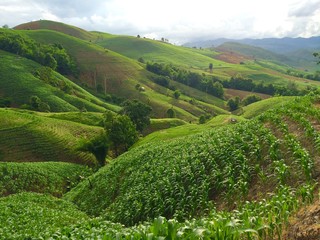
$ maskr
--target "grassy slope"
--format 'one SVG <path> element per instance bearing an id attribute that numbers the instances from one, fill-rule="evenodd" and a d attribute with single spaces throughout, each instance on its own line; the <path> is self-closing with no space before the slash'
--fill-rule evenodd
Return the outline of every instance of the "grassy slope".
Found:
<path id="1" fill-rule="evenodd" d="M 294 99 L 294 97 L 290 97 L 286 96 L 284 97 L 276 97 L 263 100 L 256 102 L 242 108 L 242 111 L 241 116 L 248 119 L 255 117 L 270 109 L 275 107 L 284 105 Z"/>
<path id="2" fill-rule="evenodd" d="M 47 234 L 49 235 L 53 234 L 55 228 L 60 228 L 84 221 L 88 219 L 87 215 L 79 210 L 71 203 L 53 197 L 48 195 L 44 195 L 33 193 L 19 193 L 21 194 L 12 195 L 5 198 L 0 198 L 0 211 L 1 209 L 0 220 L 1 224 L 0 229 L 0 239 L 30 239 L 37 238 L 41 232 L 43 236 Z M 46 236 L 45 239 L 49 238 Z"/>
<path id="3" fill-rule="evenodd" d="M 103 122 L 102 124 L 103 118 L 103 113 L 91 112 L 73 112 L 53 113 L 39 113 L 41 112 L 37 113 L 42 116 L 45 116 L 51 118 L 57 119 L 66 120 L 92 126 L 103 126 Z"/>
<path id="4" fill-rule="evenodd" d="M 55 161 L 70 162 L 93 165 L 95 163 L 95 159 L 93 155 L 79 152 L 76 149 L 79 143 L 84 139 L 89 139 L 102 130 L 100 127 L 95 127 L 73 122 L 43 117 L 30 111 L 16 111 L 8 109 L 0 109 L 0 161 L 24 162 Z"/>
<path id="5" fill-rule="evenodd" d="M 41 21 L 36 21 L 22 24 L 15 27 L 14 28 L 14 29 L 19 30 L 33 30 L 44 29 L 56 31 L 64 33 L 71 36 L 85 40 L 89 40 L 94 39 L 95 35 L 91 33 L 82 29 L 69 25 L 63 23 L 46 20 L 39 20 Z"/>
<path id="6" fill-rule="evenodd" d="M 187 102 L 182 105 L 177 102 L 172 102 L 173 96 L 172 92 L 168 95 L 166 89 L 148 80 L 150 74 L 135 60 L 130 59 L 112 51 L 103 48 L 88 41 L 84 41 L 80 39 L 57 32 L 46 30 L 35 30 L 33 31 L 21 31 L 22 34 L 26 34 L 37 41 L 45 43 L 59 43 L 63 45 L 72 56 L 76 59 L 80 69 L 80 82 L 88 85 L 94 87 L 100 84 L 104 88 L 107 93 L 112 93 L 127 98 L 138 99 L 152 106 L 154 110 L 154 117 L 166 117 L 166 110 L 174 104 L 177 108 L 177 117 L 187 120 L 196 121 L 198 116 L 205 112 L 200 107 L 191 105 Z M 145 87 L 146 91 L 142 93 L 136 90 L 135 87 L 138 83 Z M 224 111 L 212 106 L 219 111 Z"/>
<path id="7" fill-rule="evenodd" d="M 225 115 L 219 115 L 213 118 L 205 124 L 200 125 L 198 124 L 186 124 L 179 126 L 162 129 L 158 131 L 152 133 L 148 135 L 135 144 L 134 147 L 140 146 L 146 144 L 154 142 L 165 141 L 170 141 L 177 138 L 181 138 L 192 135 L 198 133 L 204 132 L 216 127 L 232 124 L 231 119 L 231 118 L 235 119 L 239 122 L 245 120 L 242 116 L 238 116 L 229 114 L 228 115 L 224 114 Z"/>
<path id="8" fill-rule="evenodd" d="M 239 74 L 251 78 L 255 81 L 267 84 L 271 83 L 278 85 L 286 86 L 289 81 L 295 81 L 299 87 L 305 87 L 311 84 L 316 86 L 320 86 L 318 82 L 308 80 L 290 76 L 285 74 L 289 66 L 282 64 L 274 64 L 273 61 L 281 61 L 282 57 L 263 49 L 241 44 L 227 43 L 221 47 L 220 52 L 216 52 L 208 50 L 193 49 L 180 47 L 158 41 L 127 36 L 105 35 L 100 33 L 100 38 L 96 43 L 100 45 L 122 54 L 133 59 L 137 59 L 141 57 L 146 61 L 150 61 L 168 63 L 201 73 L 210 74 L 222 79 L 228 79 L 232 76 Z M 243 55 L 248 55 L 252 58 L 256 57 L 260 59 L 265 59 L 265 64 L 260 64 Z M 229 51 L 234 51 L 234 54 L 229 54 L 221 59 L 221 55 Z M 208 70 L 209 63 L 213 63 L 213 71 L 211 74 Z M 238 64 L 243 61 L 246 64 Z M 233 61 L 235 57 L 238 61 Z"/>
<path id="9" fill-rule="evenodd" d="M 104 112 L 106 108 L 117 112 L 120 108 L 119 107 L 109 104 L 103 102 L 67 79 L 57 73 L 54 73 L 54 78 L 67 83 L 72 86 L 73 92 L 72 94 L 67 94 L 61 90 L 46 83 L 34 76 L 34 72 L 42 66 L 32 61 L 0 50 L 0 73 L 1 77 L 0 82 L 0 96 L 9 98 L 14 106 L 20 106 L 23 104 L 28 104 L 31 96 L 36 95 L 44 102 L 48 103 L 52 111 L 60 112 L 63 111 L 76 111 L 84 107 L 90 111 Z"/>
<path id="10" fill-rule="evenodd" d="M 299 99 L 286 103 L 286 108 L 280 107 L 272 112 L 268 112 L 260 118 L 232 126 L 215 129 L 186 137 L 166 142 L 156 141 L 134 148 L 109 165 L 103 168 L 90 178 L 92 188 L 88 182 L 81 183 L 64 197 L 76 203 L 80 208 L 91 214 L 101 215 L 113 221 L 119 221 L 126 224 L 131 224 L 161 215 L 167 217 L 196 215 L 205 210 L 212 199 L 217 203 L 221 200 L 222 206 L 226 207 L 226 201 L 230 201 L 232 208 L 235 199 L 241 202 L 246 200 L 268 198 L 270 193 L 276 191 L 276 187 L 284 183 L 292 187 L 299 187 L 311 176 L 317 177 L 320 171 L 319 159 L 312 149 L 316 143 L 313 137 L 304 132 L 300 122 L 293 117 L 301 114 L 304 119 L 314 118 L 314 114 L 308 111 L 315 111 L 319 115 L 319 110 L 309 102 L 300 104 Z M 283 173 L 278 171 L 277 164 L 286 164 L 290 178 L 284 178 Z M 304 161 L 315 164 L 312 171 L 306 171 Z M 318 127 L 319 121 L 314 119 L 313 125 Z M 234 180 L 227 180 L 230 176 L 234 176 Z M 302 151 L 304 158 L 297 153 Z M 279 162 L 279 157 L 284 159 Z M 248 169 L 249 175 L 245 173 Z"/>
<path id="11" fill-rule="evenodd" d="M 202 54 L 197 50 L 176 46 L 166 43 L 158 41 L 147 39 L 126 36 L 106 35 L 101 34 L 101 40 L 97 40 L 97 44 L 102 46 L 106 48 L 122 54 L 128 57 L 136 60 L 141 57 L 146 61 L 150 61 L 166 63 L 170 63 L 181 66 L 187 68 L 199 68 L 204 70 L 208 70 L 209 63 L 213 63 L 215 66 L 224 67 L 229 66 L 229 64 L 214 59 L 210 57 L 210 53 L 206 52 Z M 213 51 L 212 55 L 216 54 Z"/>
<path id="12" fill-rule="evenodd" d="M 59 197 L 78 184 L 82 177 L 86 177 L 93 172 L 87 167 L 82 165 L 69 163 L 57 162 L 25 163 L 4 162 L 0 162 L 0 196 L 6 196 L 8 195 L 26 191 L 50 194 Z"/>

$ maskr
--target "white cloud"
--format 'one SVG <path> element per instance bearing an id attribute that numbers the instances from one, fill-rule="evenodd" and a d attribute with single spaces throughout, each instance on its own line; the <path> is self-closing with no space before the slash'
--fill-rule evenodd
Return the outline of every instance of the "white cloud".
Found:
<path id="1" fill-rule="evenodd" d="M 149 36 L 158 38 L 163 37 L 180 43 L 194 39 L 209 39 L 221 37 L 236 38 L 252 37 L 252 38 L 289 36 L 294 37 L 303 36 L 320 35 L 320 0 L 268 0 L 263 1 L 253 0 L 196 0 L 134 0 L 81 0 L 52 0 L 48 1 L 38 0 L 1 0 L 0 5 L 1 16 L 0 24 L 12 26 L 33 20 L 46 19 L 61 21 L 86 29 L 121 34 Z"/>

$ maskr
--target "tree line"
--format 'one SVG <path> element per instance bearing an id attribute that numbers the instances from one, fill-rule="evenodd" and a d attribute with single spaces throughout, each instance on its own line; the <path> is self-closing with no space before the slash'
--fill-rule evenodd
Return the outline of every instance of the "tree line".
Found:
<path id="1" fill-rule="evenodd" d="M 153 81 L 158 84 L 171 89 L 174 90 L 170 85 L 170 80 L 176 81 L 197 89 L 205 92 L 212 95 L 223 99 L 224 95 L 224 91 L 223 88 L 227 88 L 246 91 L 266 94 L 271 95 L 291 96 L 304 95 L 313 90 L 314 89 L 309 88 L 300 90 L 297 86 L 293 81 L 288 81 L 287 86 L 281 86 L 270 84 L 272 83 L 267 84 L 259 83 L 249 78 L 245 78 L 239 74 L 235 76 L 233 76 L 228 80 L 221 80 L 214 76 L 210 76 L 189 71 L 175 67 L 170 64 L 152 63 L 148 62 L 146 65 L 147 70 L 154 73 L 158 75 L 158 76 L 153 77 Z"/>
<path id="2" fill-rule="evenodd" d="M 13 30 L 1 29 L 0 34 L 0 49 L 9 52 L 13 53 L 18 55 L 32 60 L 44 66 L 50 67 L 52 69 L 64 75 L 78 75 L 78 70 L 75 61 L 68 54 L 61 44 L 50 44 L 52 45 L 42 44 L 38 43 L 26 36 L 21 35 Z"/>
<path id="3" fill-rule="evenodd" d="M 170 88 L 170 80 L 176 81 L 191 87 L 205 92 L 219 98 L 224 98 L 224 92 L 222 84 L 220 83 L 218 79 L 212 76 L 208 76 L 181 69 L 169 64 L 152 63 L 148 62 L 146 65 L 147 70 L 156 74 L 160 76 L 152 78 L 154 82 L 165 87 Z"/>

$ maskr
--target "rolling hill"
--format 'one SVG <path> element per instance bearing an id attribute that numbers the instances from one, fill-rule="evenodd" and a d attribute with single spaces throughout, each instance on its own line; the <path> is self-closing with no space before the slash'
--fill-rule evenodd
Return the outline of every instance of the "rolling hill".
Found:
<path id="1" fill-rule="evenodd" d="M 293 67 L 303 70 L 317 71 L 316 60 L 312 54 L 319 51 L 320 47 L 320 37 L 300 38 L 290 38 L 276 38 L 254 39 L 218 39 L 214 40 L 202 41 L 191 43 L 186 43 L 185 46 L 191 47 L 195 46 L 205 48 L 225 48 L 229 45 L 239 44 L 247 46 L 246 49 L 242 49 L 242 53 L 249 56 L 253 56 L 253 55 L 268 59 L 272 58 L 280 63 L 284 63 Z M 257 47 L 261 54 L 261 48 L 270 52 L 268 53 L 266 52 L 261 55 L 257 53 Z M 250 47 L 252 48 L 250 51 Z"/>
<path id="2" fill-rule="evenodd" d="M 82 141 L 90 139 L 97 134 L 102 131 L 102 127 L 96 127 L 73 122 L 69 121 L 50 118 L 42 116 L 31 111 L 4 109 L 0 108 L 0 162 L 41 162 L 45 161 L 64 162 L 69 162 L 94 166 L 96 161 L 93 155 L 81 152 L 77 150 Z"/>
<path id="3" fill-rule="evenodd" d="M 54 86 L 40 79 L 35 73 L 43 67 L 31 60 L 0 50 L 0 73 L 1 77 L 0 86 L 0 97 L 9 99 L 13 107 L 20 107 L 26 104 L 30 104 L 30 98 L 33 96 L 38 96 L 42 101 L 49 105 L 51 111 L 57 112 L 68 111 L 78 111 L 83 108 L 89 111 L 103 112 L 107 109 L 114 111 L 119 111 L 120 107 L 104 102 L 81 88 L 68 79 L 57 73 L 53 72 L 51 80 L 58 85 Z M 68 92 L 56 86 L 66 86 L 69 85 Z"/>
<path id="4" fill-rule="evenodd" d="M 226 100 L 235 96 L 243 98 L 255 92 L 225 89 L 225 99 L 213 97 L 203 90 L 192 88 L 186 84 L 170 79 L 170 89 L 154 82 L 155 74 L 147 71 L 145 63 L 141 60 L 172 65 L 206 78 L 215 77 L 223 82 L 237 75 L 236 81 L 241 82 L 241 76 L 251 78 L 253 82 L 288 87 L 288 83 L 296 84 L 299 89 L 314 86 L 318 87 L 320 83 L 293 76 L 287 75 L 288 66 L 277 63 L 277 56 L 261 48 L 227 43 L 223 46 L 235 47 L 232 51 L 225 49 L 214 51 L 206 49 L 189 49 L 154 40 L 88 31 L 64 24 L 47 21 L 38 21 L 21 25 L 10 31 L 32 39 L 39 44 L 60 44 L 76 62 L 79 68 L 79 75 L 63 76 L 53 71 L 49 82 L 41 77 L 41 70 L 49 70 L 38 63 L 15 54 L 0 51 L 0 99 L 9 100 L 12 107 L 0 108 L 0 213 L 0 239 L 241 239 L 303 239 L 317 240 L 320 230 L 318 218 L 320 163 L 319 153 L 320 145 L 320 98 L 315 91 L 304 97 L 259 95 L 263 100 L 250 104 L 231 113 L 226 110 Z M 81 152 L 78 147 L 102 132 L 103 111 L 110 110 L 114 115 L 122 108 L 106 102 L 113 97 L 124 99 L 138 99 L 152 106 L 154 110 L 150 125 L 134 146 L 96 171 L 96 160 L 92 154 Z M 34 103 L 34 95 L 50 107 L 51 112 L 39 112 L 18 108 L 30 108 Z M 174 109 L 177 118 L 166 118 L 168 109 Z M 208 117 L 207 122 L 198 125 L 199 116 Z M 247 56 L 253 49 L 262 59 L 256 59 L 251 55 Z M 177 99 L 173 95 L 175 88 L 182 93 Z M 208 63 L 213 63 L 212 73 L 208 68 Z"/>
<path id="5" fill-rule="evenodd" d="M 54 31 L 42 29 L 41 23 L 37 24 L 35 22 L 29 23 L 33 26 L 40 26 L 41 30 L 28 30 L 24 31 L 20 30 L 20 33 L 28 36 L 38 42 L 48 44 L 52 44 L 57 43 L 61 44 L 76 61 L 80 70 L 80 77 L 71 79 L 79 84 L 94 88 L 93 94 L 99 87 L 102 94 L 112 94 L 122 98 L 137 99 L 146 103 L 152 106 L 154 110 L 154 117 L 166 117 L 166 110 L 174 106 L 178 117 L 188 121 L 196 121 L 198 116 L 205 113 L 204 109 L 209 107 L 210 111 L 215 110 L 216 114 L 220 112 L 226 112 L 220 107 L 225 108 L 224 104 L 220 103 L 219 107 L 213 106 L 214 103 L 219 101 L 218 99 L 210 96 L 204 99 L 200 94 L 193 95 L 194 89 L 184 85 L 184 92 L 188 95 L 181 98 L 184 101 L 175 101 L 173 97 L 173 92 L 156 84 L 149 79 L 154 75 L 145 70 L 144 66 L 139 63 L 136 59 L 131 59 L 110 50 L 110 49 L 99 46 L 90 40 L 85 40 L 69 35 L 70 29 L 80 31 L 74 36 L 83 34 L 83 30 L 64 25 L 65 24 L 56 23 L 58 27 L 52 27 L 54 21 L 48 24 L 46 20 L 44 26 L 48 26 L 49 29 L 56 29 Z M 95 41 L 99 41 L 104 37 L 110 35 L 92 32 L 96 39 Z M 135 90 L 138 83 L 146 90 L 143 92 Z M 188 102 L 193 98 L 199 100 L 197 105 L 193 105 Z M 27 24 L 15 27 L 18 29 L 29 29 Z M 60 29 L 59 32 L 55 31 Z"/>

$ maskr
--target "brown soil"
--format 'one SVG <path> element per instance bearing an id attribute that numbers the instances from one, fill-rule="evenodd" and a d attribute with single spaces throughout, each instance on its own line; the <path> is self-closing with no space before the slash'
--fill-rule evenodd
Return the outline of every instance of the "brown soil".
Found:
<path id="1" fill-rule="evenodd" d="M 241 64 L 239 63 L 243 62 L 250 60 L 253 60 L 253 58 L 246 56 L 233 52 L 227 51 L 225 51 L 220 54 L 214 57 L 217 59 L 226 62 L 234 64 Z"/>
<path id="2" fill-rule="evenodd" d="M 288 240 L 319 240 L 320 238 L 320 201 L 318 200 L 313 204 L 307 207 L 302 208 L 291 221 L 289 226 L 283 237 L 283 239 Z"/>

